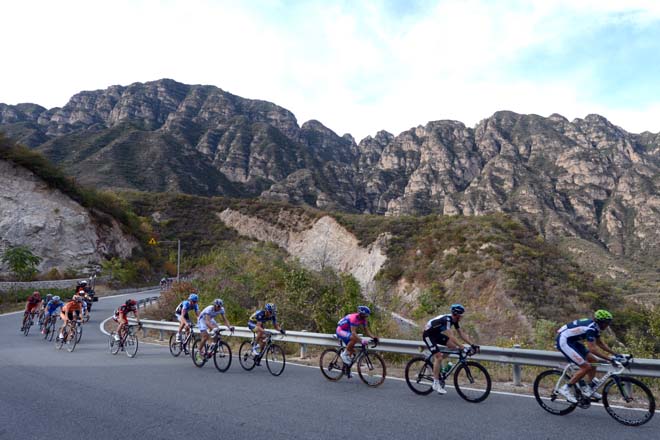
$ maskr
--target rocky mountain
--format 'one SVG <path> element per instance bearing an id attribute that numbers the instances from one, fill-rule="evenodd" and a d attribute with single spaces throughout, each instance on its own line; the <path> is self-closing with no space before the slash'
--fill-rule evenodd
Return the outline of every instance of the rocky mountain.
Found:
<path id="1" fill-rule="evenodd" d="M 570 121 L 555 113 L 548 118 L 500 111 L 471 128 L 457 121 L 434 121 L 396 135 L 382 131 L 357 143 L 350 135 L 339 136 L 316 120 L 299 125 L 291 112 L 272 103 L 241 98 L 213 86 L 187 85 L 166 79 L 79 93 L 62 108 L 46 109 L 35 104 L 0 105 L 0 129 L 16 140 L 42 152 L 82 183 L 105 187 L 247 197 L 302 203 L 323 209 L 390 215 L 435 213 L 473 215 L 495 212 L 507 212 L 534 226 L 545 237 L 576 237 L 598 245 L 609 254 L 646 263 L 657 274 L 660 248 L 660 134 L 631 134 L 596 114 Z"/>

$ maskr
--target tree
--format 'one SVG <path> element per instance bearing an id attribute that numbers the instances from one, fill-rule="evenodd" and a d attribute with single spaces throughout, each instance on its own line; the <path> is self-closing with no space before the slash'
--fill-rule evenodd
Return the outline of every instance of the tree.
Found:
<path id="1" fill-rule="evenodd" d="M 42 258 L 33 254 L 27 247 L 21 246 L 17 246 L 15 247 L 11 247 L 5 251 L 2 258 L 2 262 L 8 265 L 12 272 L 14 272 L 19 280 L 24 281 L 28 281 L 33 279 L 37 272 L 37 267 L 42 260 Z"/>

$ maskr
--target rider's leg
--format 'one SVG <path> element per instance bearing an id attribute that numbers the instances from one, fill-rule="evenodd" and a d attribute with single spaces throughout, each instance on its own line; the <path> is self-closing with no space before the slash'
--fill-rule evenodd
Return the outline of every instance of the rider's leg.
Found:
<path id="1" fill-rule="evenodd" d="M 360 339 L 357 335 L 351 334 L 351 336 L 346 348 L 346 352 L 347 351 L 349 355 L 354 356 L 355 352 L 354 345 L 360 341 Z"/>
<path id="2" fill-rule="evenodd" d="M 259 351 L 262 352 L 265 345 L 265 332 L 262 326 L 258 324 L 255 328 L 257 336 L 257 342 L 259 346 Z"/>

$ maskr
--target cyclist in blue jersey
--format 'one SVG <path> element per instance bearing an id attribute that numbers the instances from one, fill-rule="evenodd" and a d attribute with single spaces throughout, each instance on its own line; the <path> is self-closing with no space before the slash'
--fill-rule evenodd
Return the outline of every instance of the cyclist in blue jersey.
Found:
<path id="1" fill-rule="evenodd" d="M 556 346 L 569 361 L 579 366 L 579 370 L 570 380 L 568 384 L 564 384 L 558 391 L 571 403 L 577 402 L 571 388 L 586 376 L 590 383 L 581 385 L 580 389 L 583 395 L 597 399 L 602 396 L 594 391 L 599 383 L 595 378 L 596 368 L 590 362 L 598 362 L 598 357 L 609 361 L 622 356 L 613 351 L 600 337 L 601 332 L 609 327 L 612 320 L 612 315 L 608 310 L 596 310 L 593 319 L 586 319 L 576 320 L 563 326 L 557 331 Z M 582 340 L 586 340 L 587 348 L 582 344 Z"/>
<path id="2" fill-rule="evenodd" d="M 225 314 L 224 304 L 222 299 L 216 298 L 213 303 L 202 310 L 199 314 L 197 323 L 201 336 L 199 343 L 199 349 L 197 355 L 201 357 L 203 348 L 209 337 L 209 334 L 213 329 L 218 328 L 218 324 L 215 320 L 216 315 L 221 315 L 227 327 L 233 332 L 234 328 L 229 322 Z"/>
<path id="3" fill-rule="evenodd" d="M 193 292 L 189 295 L 188 299 L 183 301 L 176 307 L 175 312 L 175 316 L 179 323 L 179 327 L 176 336 L 176 342 L 181 342 L 181 332 L 185 326 L 191 327 L 192 323 L 189 316 L 189 312 L 193 311 L 199 316 L 198 298 L 197 294 Z"/>
<path id="4" fill-rule="evenodd" d="M 429 320 L 426 325 L 423 332 L 423 340 L 431 352 L 434 353 L 433 374 L 434 379 L 432 389 L 436 391 L 440 394 L 446 394 L 445 384 L 440 379 L 440 369 L 446 367 L 448 355 L 450 354 L 438 352 L 438 345 L 443 345 L 451 349 L 461 349 L 461 344 L 450 329 L 454 327 L 460 338 L 471 346 L 475 352 L 478 352 L 480 347 L 472 343 L 461 329 L 459 323 L 466 309 L 460 304 L 453 304 L 450 308 L 450 314 L 440 315 Z"/>
<path id="5" fill-rule="evenodd" d="M 57 310 L 62 308 L 64 304 L 61 300 L 59 296 L 53 296 L 51 300 L 47 304 L 44 310 L 43 323 L 41 333 L 45 335 L 46 325 L 51 316 L 57 316 Z"/>
<path id="6" fill-rule="evenodd" d="M 255 339 L 257 343 L 253 349 L 253 354 L 258 355 L 265 345 L 264 323 L 271 321 L 275 329 L 280 331 L 280 333 L 285 334 L 285 332 L 278 323 L 276 318 L 277 310 L 276 305 L 271 303 L 267 303 L 263 310 L 257 310 L 251 315 L 248 321 L 248 328 L 256 334 Z"/>

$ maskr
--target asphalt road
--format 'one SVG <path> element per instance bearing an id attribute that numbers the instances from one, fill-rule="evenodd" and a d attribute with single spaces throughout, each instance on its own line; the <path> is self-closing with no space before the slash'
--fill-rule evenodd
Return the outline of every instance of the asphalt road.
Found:
<path id="1" fill-rule="evenodd" d="M 107 336 L 100 332 L 99 325 L 127 296 L 100 299 L 94 306 L 92 320 L 85 327 L 82 340 L 73 353 L 55 350 L 53 342 L 45 342 L 36 331 L 25 337 L 18 332 L 20 314 L 0 315 L 0 439 L 141 439 L 193 438 L 198 439 L 323 439 L 346 438 L 373 439 L 436 439 L 440 438 L 515 439 L 654 439 L 660 431 L 660 414 L 641 428 L 625 427 L 610 418 L 602 407 L 580 410 L 564 417 L 553 416 L 543 411 L 532 398 L 493 394 L 482 404 L 464 402 L 451 388 L 446 396 L 418 396 L 409 391 L 404 382 L 389 379 L 378 389 L 367 388 L 356 378 L 333 383 L 324 379 L 318 369 L 288 364 L 280 377 L 272 377 L 263 365 L 250 372 L 243 372 L 235 357 L 227 374 L 219 373 L 211 363 L 198 370 L 188 357 L 173 358 L 165 346 L 141 344 L 136 358 L 130 359 L 123 353 L 113 356 L 107 350 Z M 142 293 L 132 297 L 150 296 L 154 293 Z"/>

